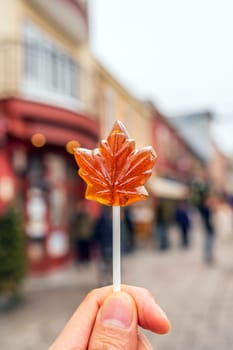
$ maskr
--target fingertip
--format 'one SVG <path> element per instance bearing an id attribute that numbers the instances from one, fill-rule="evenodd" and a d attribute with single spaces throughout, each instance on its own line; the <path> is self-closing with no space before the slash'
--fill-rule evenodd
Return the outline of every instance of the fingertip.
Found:
<path id="1" fill-rule="evenodd" d="M 161 307 L 157 304 L 156 303 L 157 313 L 161 320 L 161 332 L 163 333 L 167 333 L 169 332 L 171 328 L 171 324 L 167 316 Z"/>
<path id="2" fill-rule="evenodd" d="M 138 311 L 139 317 L 139 322 L 142 327 L 152 331 L 158 334 L 165 334 L 169 332 L 171 327 L 170 321 L 165 313 L 159 305 L 155 300 L 151 294 L 147 292 L 147 293 L 143 292 L 144 296 L 143 300 L 142 298 L 141 298 L 137 300 Z"/>
<path id="3" fill-rule="evenodd" d="M 156 328 L 156 332 L 160 334 L 165 334 L 169 332 L 171 328 L 171 324 L 167 316 L 160 306 L 157 304 L 155 304 L 155 308 L 156 308 L 155 312 L 157 321 L 156 324 L 157 324 Z"/>

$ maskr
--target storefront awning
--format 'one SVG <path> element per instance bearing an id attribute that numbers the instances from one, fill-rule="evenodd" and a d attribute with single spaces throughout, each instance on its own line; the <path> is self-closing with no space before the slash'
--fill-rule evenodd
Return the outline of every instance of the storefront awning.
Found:
<path id="1" fill-rule="evenodd" d="M 184 184 L 177 181 L 163 178 L 154 176 L 148 182 L 148 189 L 151 194 L 158 197 L 174 199 L 184 199 L 188 197 L 189 189 L 187 188 L 189 187 Z"/>
<path id="2" fill-rule="evenodd" d="M 7 131 L 16 137 L 22 139 L 30 140 L 32 135 L 39 133 L 45 136 L 47 143 L 55 145 L 60 145 L 65 146 L 68 141 L 73 140 L 77 140 L 82 147 L 93 148 L 97 146 L 99 131 L 99 121 L 88 114 L 83 114 L 78 111 L 76 112 L 56 106 L 17 98 L 9 98 L 4 105 L 5 114 L 7 115 Z"/>

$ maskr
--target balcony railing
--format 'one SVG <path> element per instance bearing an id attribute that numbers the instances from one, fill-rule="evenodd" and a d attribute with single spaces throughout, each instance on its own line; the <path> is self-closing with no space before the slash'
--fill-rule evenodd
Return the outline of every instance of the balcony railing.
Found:
<path id="1" fill-rule="evenodd" d="M 0 43 L 0 96 L 20 95 L 29 99 L 57 105 L 71 109 L 93 114 L 96 108 L 96 97 L 97 89 L 95 83 L 95 74 L 84 69 L 79 62 L 65 53 L 55 48 L 45 44 L 26 42 L 22 44 L 8 41 Z"/>

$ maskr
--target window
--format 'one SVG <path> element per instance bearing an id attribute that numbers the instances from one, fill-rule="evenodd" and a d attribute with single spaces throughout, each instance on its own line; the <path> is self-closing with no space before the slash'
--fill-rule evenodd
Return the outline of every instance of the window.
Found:
<path id="1" fill-rule="evenodd" d="M 54 94 L 77 98 L 78 96 L 78 83 L 79 69 L 78 64 L 44 33 L 34 25 L 28 22 L 24 24 L 23 32 L 24 42 L 24 78 L 28 90 L 35 92 L 41 91 L 42 92 L 50 92 Z"/>

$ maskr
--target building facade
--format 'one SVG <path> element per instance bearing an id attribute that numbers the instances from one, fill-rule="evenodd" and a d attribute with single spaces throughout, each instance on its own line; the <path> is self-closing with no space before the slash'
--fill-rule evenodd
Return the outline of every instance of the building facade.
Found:
<path id="1" fill-rule="evenodd" d="M 156 170 L 156 176 L 152 189 L 158 196 L 177 199 L 187 198 L 189 190 L 190 183 L 202 172 L 204 168 L 202 160 L 190 146 L 184 138 L 170 121 L 170 119 L 161 114 L 153 105 L 150 105 L 151 111 L 153 115 L 151 130 L 152 130 L 152 138 L 154 147 L 158 153 L 159 157 L 158 158 Z"/>
<path id="2" fill-rule="evenodd" d="M 168 120 L 152 105 L 136 99 L 111 73 L 92 57 L 88 43 L 88 17 L 86 0 L 9 0 L 0 2 L 0 163 L 0 211 L 4 211 L 4 205 L 15 198 L 22 212 L 27 243 L 27 253 L 30 269 L 35 272 L 43 272 L 64 264 L 72 259 L 72 250 L 70 236 L 71 217 L 78 202 L 84 198 L 85 184 L 77 175 L 77 169 L 72 153 L 75 146 L 80 146 L 92 149 L 98 145 L 99 138 L 105 138 L 109 133 L 116 119 L 121 120 L 136 143 L 137 148 L 152 145 L 158 154 L 158 158 L 154 175 L 148 185 L 152 198 L 135 205 L 132 210 L 137 234 L 148 236 L 151 232 L 156 202 L 159 197 L 171 200 L 187 199 L 190 182 L 195 178 L 205 178 L 205 160 L 199 152 L 199 144 L 190 144 L 191 136 L 201 132 L 192 128 L 190 137 L 177 125 Z M 93 202 L 88 201 L 92 216 L 98 209 Z M 191 117 L 187 123 L 181 123 L 189 128 Z"/>
<path id="3" fill-rule="evenodd" d="M 100 117 L 101 131 L 102 137 L 106 137 L 113 126 L 115 120 L 119 120 L 123 122 L 132 138 L 136 141 L 136 146 L 140 148 L 151 144 L 150 133 L 150 121 L 151 115 L 145 103 L 135 98 L 105 67 L 95 60 L 95 68 L 97 77 L 98 103 L 98 113 Z"/>
<path id="4" fill-rule="evenodd" d="M 211 181 L 212 184 L 212 188 L 213 192 L 221 194 L 227 192 L 227 176 L 228 162 L 227 158 L 220 150 L 216 144 L 216 143 L 212 142 L 212 153 L 210 158 L 208 167 Z"/>
<path id="5" fill-rule="evenodd" d="M 101 137 L 104 138 L 109 134 L 115 120 L 119 120 L 123 122 L 131 138 L 135 140 L 137 150 L 152 144 L 151 133 L 151 114 L 146 103 L 137 99 L 108 71 L 98 62 L 96 62 L 96 72 L 98 76 L 98 109 L 100 117 L 101 133 Z M 148 235 L 153 217 L 153 208 L 151 202 L 151 198 L 148 199 L 130 206 L 131 217 L 133 221 L 135 234 L 140 239 L 143 235 Z"/>
<path id="6" fill-rule="evenodd" d="M 0 40 L 0 153 L 1 164 L 0 177 L 0 200 L 1 206 L 15 196 L 22 211 L 27 242 L 27 254 L 31 270 L 42 272 L 69 261 L 72 254 L 69 234 L 70 216 L 78 200 L 84 196 L 84 185 L 77 175 L 77 168 L 73 159 L 72 150 L 74 146 L 81 145 L 88 148 L 96 147 L 99 136 L 99 123 L 96 111 L 96 98 L 94 86 L 95 76 L 94 67 L 88 53 L 88 16 L 85 2 L 76 0 L 49 1 L 45 0 L 10 0 L 0 2 L 0 18 L 1 23 Z"/>

